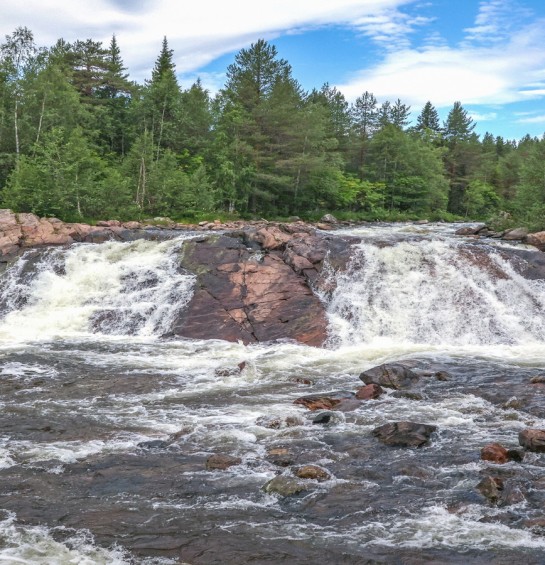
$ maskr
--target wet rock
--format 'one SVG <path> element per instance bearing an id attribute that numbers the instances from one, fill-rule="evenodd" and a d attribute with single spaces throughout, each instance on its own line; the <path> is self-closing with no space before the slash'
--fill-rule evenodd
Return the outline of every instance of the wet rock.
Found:
<path id="1" fill-rule="evenodd" d="M 221 377 L 225 377 L 239 375 L 241 371 L 241 370 L 237 365 L 236 369 L 235 367 L 227 368 L 219 368 L 215 369 L 214 374 L 217 376 Z"/>
<path id="2" fill-rule="evenodd" d="M 534 533 L 538 534 L 543 535 L 545 534 L 545 518 L 541 517 L 543 518 L 538 518 L 528 519 L 523 522 L 523 525 L 527 528 L 531 529 Z"/>
<path id="3" fill-rule="evenodd" d="M 157 449 L 163 449 L 167 448 L 170 444 L 170 442 L 161 440 L 149 440 L 151 441 L 146 441 L 138 443 L 137 446 L 138 447 L 142 449 L 152 450 Z"/>
<path id="4" fill-rule="evenodd" d="M 330 479 L 331 475 L 324 469 L 318 466 L 314 465 L 305 465 L 292 470 L 295 476 L 301 479 L 307 479 L 321 481 L 325 481 Z"/>
<path id="5" fill-rule="evenodd" d="M 333 224 L 337 224 L 338 222 L 337 218 L 336 218 L 331 214 L 325 214 L 325 215 L 321 217 L 320 222 L 322 223 Z"/>
<path id="6" fill-rule="evenodd" d="M 356 398 L 359 400 L 369 400 L 379 398 L 384 392 L 383 388 L 379 384 L 371 383 L 359 389 L 356 393 Z"/>
<path id="7" fill-rule="evenodd" d="M 526 497 L 518 485 L 515 484 L 511 481 L 504 483 L 504 484 L 499 503 L 500 503 L 500 506 L 508 506 L 521 503 L 526 501 Z"/>
<path id="8" fill-rule="evenodd" d="M 503 464 L 510 461 L 508 450 L 498 443 L 491 443 L 481 449 L 481 459 L 484 460 L 499 464 Z"/>
<path id="9" fill-rule="evenodd" d="M 523 242 L 527 244 L 532 245 L 536 247 L 541 251 L 545 251 L 545 230 L 540 232 L 530 233 L 523 238 Z"/>
<path id="10" fill-rule="evenodd" d="M 419 447 L 425 444 L 429 441 L 431 434 L 437 430 L 437 426 L 405 421 L 389 423 L 378 427 L 373 430 L 372 434 L 376 437 L 383 443 L 390 446 L 411 447 Z"/>
<path id="11" fill-rule="evenodd" d="M 452 379 L 452 375 L 446 371 L 438 371 L 434 373 L 434 375 L 435 379 L 439 381 L 448 381 Z"/>
<path id="12" fill-rule="evenodd" d="M 517 410 L 521 409 L 524 405 L 525 404 L 523 400 L 516 398 L 518 397 L 513 397 L 508 400 L 508 401 L 504 403 L 502 407 L 505 409 L 513 409 Z"/>
<path id="13" fill-rule="evenodd" d="M 499 477 L 486 476 L 476 485 L 476 489 L 486 498 L 492 502 L 496 503 L 500 499 L 504 486 L 502 479 L 498 478 Z"/>
<path id="14" fill-rule="evenodd" d="M 396 390 L 390 395 L 395 398 L 400 398 L 417 401 L 420 401 L 424 399 L 424 395 L 419 393 L 407 391 L 397 390 Z"/>
<path id="15" fill-rule="evenodd" d="M 501 239 L 508 240 L 522 240 L 528 236 L 528 230 L 525 228 L 515 228 L 506 231 L 503 235 Z"/>
<path id="16" fill-rule="evenodd" d="M 415 384 L 419 379 L 419 375 L 407 367 L 401 364 L 384 364 L 372 368 L 361 373 L 359 377 L 365 384 L 377 384 L 386 387 L 397 389 L 409 387 Z"/>
<path id="17" fill-rule="evenodd" d="M 206 469 L 211 470 L 225 470 L 233 466 L 239 465 L 242 461 L 241 458 L 233 456 L 220 454 L 215 454 L 207 458 L 206 464 Z"/>
<path id="18" fill-rule="evenodd" d="M 288 448 L 284 447 L 275 447 L 267 450 L 266 459 L 271 463 L 278 466 L 285 467 L 293 464 L 295 459 L 294 455 Z"/>
<path id="19" fill-rule="evenodd" d="M 508 450 L 507 451 L 507 455 L 510 461 L 517 462 L 522 462 L 524 458 L 524 451 L 516 449 L 510 449 Z"/>
<path id="20" fill-rule="evenodd" d="M 306 385 L 310 385 L 314 384 L 312 380 L 307 378 L 296 378 L 295 381 L 296 383 Z"/>
<path id="21" fill-rule="evenodd" d="M 321 410 L 330 410 L 335 408 L 340 405 L 343 401 L 353 399 L 355 395 L 351 392 L 345 391 L 338 391 L 329 393 L 309 395 L 304 397 L 299 398 L 294 401 L 294 404 L 304 406 L 312 411 Z"/>
<path id="22" fill-rule="evenodd" d="M 535 376 L 530 379 L 530 383 L 535 384 L 544 384 L 545 382 L 545 375 L 539 375 Z"/>
<path id="23" fill-rule="evenodd" d="M 224 236 L 212 236 L 203 242 L 186 242 L 181 266 L 197 275 L 196 291 L 188 305 L 174 323 L 173 334 L 196 339 L 223 339 L 227 341 L 259 342 L 290 338 L 309 345 L 320 346 L 325 340 L 327 333 L 327 322 L 323 304 L 313 293 L 303 276 L 298 275 L 274 251 L 262 257 L 256 257 L 239 238 Z"/>
<path id="24" fill-rule="evenodd" d="M 518 437 L 520 445 L 529 451 L 538 452 L 545 452 L 545 430 L 535 429 L 530 428 L 520 431 Z"/>
<path id="25" fill-rule="evenodd" d="M 263 427 L 271 429 L 277 429 L 298 426 L 304 424 L 303 420 L 295 416 L 282 417 L 268 416 L 264 416 L 256 419 L 256 424 Z"/>
<path id="26" fill-rule="evenodd" d="M 328 424 L 332 422 L 333 421 L 335 421 L 332 412 L 324 412 L 319 414 L 312 419 L 312 423 L 315 424 Z"/>
<path id="27" fill-rule="evenodd" d="M 479 225 L 471 226 L 464 226 L 455 231 L 455 235 L 467 236 L 468 235 L 476 235 L 482 230 L 486 229 L 486 225 L 484 224 L 477 224 Z"/>
<path id="28" fill-rule="evenodd" d="M 293 496 L 308 490 L 308 485 L 304 482 L 295 478 L 282 475 L 275 477 L 264 486 L 263 489 L 266 493 L 273 494 L 277 494 L 283 497 Z"/>

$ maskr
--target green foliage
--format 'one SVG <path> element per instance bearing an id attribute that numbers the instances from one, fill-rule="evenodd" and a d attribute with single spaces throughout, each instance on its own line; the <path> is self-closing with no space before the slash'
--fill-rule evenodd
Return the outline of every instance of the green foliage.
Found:
<path id="1" fill-rule="evenodd" d="M 49 49 L 36 49 L 31 30 L 18 27 L 0 46 L 0 196 L 3 206 L 68 219 L 115 217 L 124 219 L 158 216 L 195 220 L 219 217 L 286 217 L 293 215 L 317 219 L 328 210 L 343 218 L 401 220 L 422 218 L 452 220 L 465 216 L 486 218 L 502 209 L 511 213 L 510 221 L 545 228 L 545 141 L 528 136 L 517 143 L 488 133 L 479 141 L 473 121 L 460 102 L 455 102 L 442 128 L 435 107 L 428 101 L 410 129 L 410 108 L 400 100 L 380 102 L 367 90 L 350 105 L 341 92 L 327 84 L 307 94 L 293 76 L 291 67 L 265 39 L 241 50 L 228 68 L 226 86 L 212 99 L 199 80 L 183 90 L 178 82 L 173 52 L 165 37 L 151 74 L 142 86 L 130 82 L 115 35 L 107 47 L 91 39 L 68 43 L 61 39 Z"/>

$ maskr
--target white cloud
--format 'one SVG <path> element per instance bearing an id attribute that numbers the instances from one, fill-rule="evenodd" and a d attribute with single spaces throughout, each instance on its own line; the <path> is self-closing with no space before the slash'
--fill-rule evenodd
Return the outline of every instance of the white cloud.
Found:
<path id="1" fill-rule="evenodd" d="M 517 123 L 526 124 L 538 124 L 545 123 L 545 114 L 543 115 L 539 115 L 531 117 L 523 118 L 516 120 Z"/>
<path id="2" fill-rule="evenodd" d="M 147 0 L 136 3 L 125 0 L 95 0 L 84 2 L 75 2 L 71 0 L 26 0 L 22 2 L 9 1 L 7 6 L 3 5 L 0 32 L 6 34 L 23 25 L 33 30 L 38 44 L 51 46 L 60 35 L 69 41 L 87 38 L 108 42 L 112 34 L 116 34 L 125 62 L 134 78 L 141 80 L 147 76 L 158 54 L 163 36 L 167 36 L 170 46 L 174 51 L 178 72 L 183 73 L 194 71 L 220 56 L 246 46 L 260 37 L 271 39 L 283 33 L 303 28 L 328 25 L 350 25 L 372 15 L 385 13 L 416 0 L 276 0 L 272 2 L 261 2 L 246 0 L 201 0 L 191 3 L 178 0 Z M 372 26 L 369 21 L 367 28 L 370 32 Z"/>
<path id="3" fill-rule="evenodd" d="M 498 116 L 497 112 L 488 112 L 484 113 L 473 111 L 469 111 L 468 113 L 469 115 L 474 121 L 479 122 L 488 121 L 492 121 L 496 120 Z"/>
<path id="4" fill-rule="evenodd" d="M 354 74 L 348 82 L 336 86 L 350 99 L 354 99 L 367 89 L 380 99 L 394 99 L 400 96 L 407 104 L 420 105 L 430 100 L 438 107 L 451 106 L 457 99 L 466 104 L 502 104 L 541 97 L 544 93 L 540 83 L 545 67 L 545 47 L 543 43 L 545 20 L 536 20 L 509 33 L 509 37 L 498 43 L 486 45 L 466 41 L 457 46 L 435 45 L 426 45 L 418 49 L 405 49 L 387 54 L 385 58 L 373 67 Z M 491 5 L 505 4 L 500 0 L 485 3 Z"/>

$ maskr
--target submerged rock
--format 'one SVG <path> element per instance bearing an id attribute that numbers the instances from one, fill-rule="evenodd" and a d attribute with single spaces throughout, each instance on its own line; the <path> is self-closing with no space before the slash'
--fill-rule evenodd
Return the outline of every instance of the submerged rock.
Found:
<path id="1" fill-rule="evenodd" d="M 520 432 L 518 437 L 520 445 L 529 451 L 540 452 L 545 452 L 545 430 L 536 429 L 532 429 L 528 428 Z"/>
<path id="2" fill-rule="evenodd" d="M 504 487 L 503 480 L 497 477 L 487 476 L 476 485 L 476 489 L 486 498 L 495 504 L 500 498 Z"/>
<path id="3" fill-rule="evenodd" d="M 230 467 L 238 465 L 242 462 L 241 458 L 233 456 L 220 454 L 215 454 L 207 458 L 206 464 L 206 469 L 211 470 L 225 470 Z"/>
<path id="4" fill-rule="evenodd" d="M 365 384 L 377 384 L 381 386 L 397 389 L 409 387 L 415 384 L 419 379 L 419 375 L 407 367 L 401 364 L 393 363 L 391 364 L 385 364 L 374 367 L 361 373 L 359 377 Z"/>
<path id="5" fill-rule="evenodd" d="M 283 497 L 292 496 L 308 490 L 308 484 L 295 478 L 283 475 L 281 475 L 274 478 L 264 485 L 263 490 L 270 494 L 277 494 Z"/>
<path id="6" fill-rule="evenodd" d="M 390 446 L 411 447 L 419 447 L 425 444 L 429 441 L 431 434 L 437 430 L 437 426 L 406 421 L 388 423 L 373 429 L 372 434 L 376 437 L 383 443 Z"/>

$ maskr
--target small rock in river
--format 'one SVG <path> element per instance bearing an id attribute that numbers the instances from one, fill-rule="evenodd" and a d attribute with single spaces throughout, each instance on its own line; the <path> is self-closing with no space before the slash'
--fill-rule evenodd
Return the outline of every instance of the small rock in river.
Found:
<path id="1" fill-rule="evenodd" d="M 423 445 L 429 441 L 431 434 L 437 430 L 437 426 L 411 422 L 403 421 L 389 423 L 376 428 L 371 432 L 383 443 L 390 446 L 413 447 L 418 447 Z"/>
<path id="2" fill-rule="evenodd" d="M 331 412 L 322 412 L 313 418 L 312 421 L 313 424 L 329 424 L 332 420 L 332 418 L 334 422 L 335 420 L 333 417 L 334 414 Z"/>
<path id="3" fill-rule="evenodd" d="M 170 444 L 171 443 L 166 441 L 160 440 L 149 440 L 151 441 L 146 441 L 138 443 L 137 447 L 144 449 L 163 449 L 167 448 Z"/>
<path id="4" fill-rule="evenodd" d="M 368 400 L 375 399 L 381 396 L 384 392 L 383 388 L 380 385 L 373 383 L 366 385 L 359 389 L 356 393 L 356 399 L 361 400 Z"/>
<path id="5" fill-rule="evenodd" d="M 287 448 L 283 447 L 277 447 L 268 449 L 266 459 L 271 463 L 282 467 L 286 467 L 294 463 L 294 456 L 291 451 Z"/>
<path id="6" fill-rule="evenodd" d="M 361 373 L 359 377 L 365 384 L 369 384 L 374 383 L 386 387 L 397 389 L 408 387 L 416 383 L 419 379 L 419 375 L 402 364 L 384 364 L 372 368 Z"/>
<path id="7" fill-rule="evenodd" d="M 446 371 L 439 371 L 433 374 L 437 381 L 447 381 L 451 380 L 452 376 Z"/>
<path id="8" fill-rule="evenodd" d="M 545 375 L 539 375 L 535 376 L 530 379 L 530 383 L 535 384 L 541 384 L 545 383 Z"/>
<path id="9" fill-rule="evenodd" d="M 493 502 L 497 502 L 501 496 L 501 492 L 503 489 L 503 482 L 500 478 L 489 476 L 487 476 L 478 483 L 476 487 L 482 495 L 488 499 Z"/>
<path id="10" fill-rule="evenodd" d="M 535 429 L 529 428 L 519 432 L 519 444 L 526 449 L 530 451 L 539 452 L 545 452 L 545 430 Z"/>
<path id="11" fill-rule="evenodd" d="M 308 489 L 308 485 L 302 481 L 288 476 L 281 475 L 276 477 L 264 485 L 263 489 L 268 493 L 277 494 L 284 497 L 295 495 L 300 493 Z"/>
<path id="12" fill-rule="evenodd" d="M 508 454 L 508 450 L 498 443 L 491 443 L 481 449 L 481 459 L 499 464 L 503 464 L 509 462 L 510 459 Z"/>
<path id="13" fill-rule="evenodd" d="M 310 395 L 299 398 L 294 401 L 294 404 L 298 405 L 302 405 L 312 411 L 324 409 L 329 410 L 334 408 L 344 400 L 350 399 L 354 399 L 354 393 L 346 391 L 337 391 L 328 393 Z"/>
<path id="14" fill-rule="evenodd" d="M 214 454 L 207 458 L 206 465 L 207 470 L 224 470 L 228 468 L 239 464 L 242 462 L 241 458 L 228 455 L 218 454 Z"/>
<path id="15" fill-rule="evenodd" d="M 309 479 L 314 480 L 321 481 L 330 480 L 331 476 L 327 471 L 320 467 L 315 465 L 305 465 L 294 470 L 295 476 L 301 479 Z"/>

